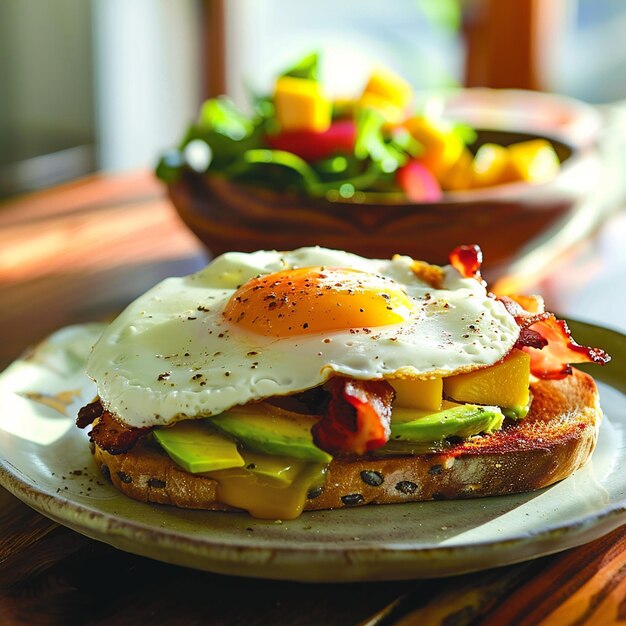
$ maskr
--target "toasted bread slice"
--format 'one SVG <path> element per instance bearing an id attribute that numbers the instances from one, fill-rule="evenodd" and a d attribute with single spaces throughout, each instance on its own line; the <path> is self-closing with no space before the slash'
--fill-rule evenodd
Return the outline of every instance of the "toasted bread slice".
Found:
<path id="1" fill-rule="evenodd" d="M 565 478 L 585 464 L 593 451 L 601 418 L 597 388 L 592 377 L 575 369 L 573 374 L 561 380 L 536 382 L 532 385 L 533 401 L 528 417 L 489 435 L 475 437 L 450 447 L 445 452 L 371 459 L 333 460 L 329 467 L 324 488 L 311 493 L 304 510 L 330 509 L 358 505 L 491 496 L 531 491 L 550 485 Z M 112 455 L 96 447 L 95 460 L 117 488 L 134 499 L 192 509 L 234 510 L 217 500 L 217 482 L 207 477 L 188 473 L 180 469 L 157 444 L 146 438 L 126 454 Z"/>

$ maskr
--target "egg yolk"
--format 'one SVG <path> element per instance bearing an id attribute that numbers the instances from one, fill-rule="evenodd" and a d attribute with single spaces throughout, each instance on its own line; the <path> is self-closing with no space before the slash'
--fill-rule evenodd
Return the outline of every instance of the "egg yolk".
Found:
<path id="1" fill-rule="evenodd" d="M 399 323 L 408 318 L 412 309 L 411 300 L 398 284 L 390 279 L 352 269 L 316 267 L 286 270 L 253 278 L 238 289 L 227 304 L 223 314 L 227 320 L 257 334 L 278 337 L 318 333 L 356 328 L 375 327 Z"/>

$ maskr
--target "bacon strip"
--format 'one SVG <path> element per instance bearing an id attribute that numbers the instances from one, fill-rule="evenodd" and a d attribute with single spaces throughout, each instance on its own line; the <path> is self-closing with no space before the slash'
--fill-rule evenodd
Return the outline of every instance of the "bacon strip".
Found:
<path id="1" fill-rule="evenodd" d="M 124 453 L 131 449 L 139 438 L 150 431 L 153 427 L 139 428 L 126 426 L 114 418 L 112 414 L 105 411 L 99 399 L 81 408 L 79 411 L 76 423 L 79 428 L 84 428 L 97 420 L 89 435 L 91 441 L 104 450 L 114 455 Z"/>
<path id="2" fill-rule="evenodd" d="M 610 361 L 610 356 L 604 351 L 598 348 L 581 346 L 575 342 L 565 322 L 556 318 L 553 314 L 542 310 L 542 306 L 537 307 L 537 312 L 531 312 L 522 307 L 520 303 L 525 300 L 516 301 L 508 297 L 502 296 L 498 298 L 513 317 L 520 328 L 520 335 L 514 347 L 526 351 L 531 357 L 531 373 L 536 377 L 542 379 L 559 379 L 571 374 L 571 363 L 593 362 L 603 365 Z M 537 304 L 538 300 L 529 298 L 529 302 Z"/>
<path id="3" fill-rule="evenodd" d="M 450 252 L 449 257 L 450 264 L 465 278 L 473 278 L 482 283 L 481 268 L 483 260 L 483 256 L 481 248 L 475 244 L 470 245 L 459 245 Z"/>
<path id="4" fill-rule="evenodd" d="M 535 323 L 528 329 L 540 335 L 546 343 L 546 346 L 540 349 L 527 345 L 522 348 L 531 356 L 531 373 L 535 376 L 542 379 L 559 379 L 571 374 L 570 363 L 580 363 L 591 362 L 604 365 L 610 361 L 610 356 L 603 350 L 599 348 L 581 346 L 573 339 L 565 321 L 556 319 L 553 314 L 549 318 Z"/>
<path id="5" fill-rule="evenodd" d="M 531 326 L 537 322 L 547 319 L 554 315 L 541 309 L 535 312 L 531 312 L 522 307 L 518 301 L 506 296 L 500 296 L 496 298 L 505 306 L 508 313 L 513 316 L 520 329 L 523 330 Z"/>
<path id="6" fill-rule="evenodd" d="M 518 339 L 514 345 L 515 348 L 522 349 L 526 347 L 534 348 L 540 350 L 548 345 L 548 341 L 540 333 L 529 328 L 522 328 Z"/>
<path id="7" fill-rule="evenodd" d="M 115 419 L 111 413 L 105 411 L 100 417 L 90 432 L 90 440 L 104 450 L 114 455 L 125 453 L 133 447 L 139 438 L 145 435 L 152 430 L 152 427 L 139 428 L 126 426 Z"/>
<path id="8" fill-rule="evenodd" d="M 95 419 L 100 417 L 104 411 L 104 408 L 99 398 L 80 409 L 76 421 L 76 425 L 80 428 L 84 428 L 89 425 L 92 424 Z"/>
<path id="9" fill-rule="evenodd" d="M 336 377 L 330 380 L 326 386 L 331 396 L 326 414 L 316 423 L 312 429 L 315 444 L 322 449 L 336 456 L 342 456 L 354 454 L 360 455 L 383 446 L 389 440 L 390 432 L 391 406 L 395 393 L 391 385 L 385 381 L 363 381 Z"/>

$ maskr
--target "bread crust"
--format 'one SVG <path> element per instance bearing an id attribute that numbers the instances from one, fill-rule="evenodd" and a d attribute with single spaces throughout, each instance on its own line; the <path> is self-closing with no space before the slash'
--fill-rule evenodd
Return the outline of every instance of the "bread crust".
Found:
<path id="1" fill-rule="evenodd" d="M 532 383 L 533 402 L 528 417 L 489 435 L 475 437 L 452 446 L 443 452 L 406 456 L 331 461 L 323 488 L 312 493 L 305 503 L 304 510 L 330 509 L 361 505 L 492 496 L 537 490 L 564 479 L 587 462 L 595 446 L 601 414 L 596 384 L 590 376 L 575 369 L 572 375 L 560 380 Z M 184 472 L 149 438 L 145 438 L 126 454 L 112 455 L 96 446 L 94 453 L 96 462 L 119 490 L 133 499 L 185 508 L 215 510 L 235 510 L 217 500 L 217 484 L 214 479 Z"/>

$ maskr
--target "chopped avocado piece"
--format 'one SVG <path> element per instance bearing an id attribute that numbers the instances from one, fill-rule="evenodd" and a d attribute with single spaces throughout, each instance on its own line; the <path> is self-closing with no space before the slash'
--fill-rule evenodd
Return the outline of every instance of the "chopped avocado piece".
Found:
<path id="1" fill-rule="evenodd" d="M 319 462 L 328 463 L 332 460 L 332 456 L 317 447 L 313 442 L 311 428 L 316 421 L 314 417 L 292 413 L 273 407 L 257 406 L 233 408 L 215 417 L 208 418 L 208 421 L 224 432 L 239 440 L 246 448 L 278 456 L 284 456 Z"/>
<path id="2" fill-rule="evenodd" d="M 530 358 L 527 353 L 514 348 L 509 355 L 502 361 L 492 366 L 470 372 L 449 377 L 443 380 L 443 390 L 445 395 L 454 401 L 498 406 L 508 408 L 528 405 L 529 401 Z"/>
<path id="3" fill-rule="evenodd" d="M 171 427 L 155 429 L 153 435 L 156 440 L 173 460 L 184 469 L 191 473 L 206 472 L 229 468 L 240 467 L 245 463 L 243 457 L 239 454 L 235 441 L 219 432 L 204 420 L 186 420 L 178 423 Z"/>
<path id="4" fill-rule="evenodd" d="M 453 436 L 466 438 L 481 433 L 487 433 L 501 428 L 504 417 L 500 408 L 492 406 L 483 406 L 466 404 L 451 407 L 436 413 L 419 416 L 411 421 L 394 421 L 392 416 L 390 441 L 404 440 L 414 442 L 437 442 Z"/>
<path id="5" fill-rule="evenodd" d="M 441 408 L 443 391 L 442 378 L 433 378 L 425 380 L 395 379 L 388 380 L 396 392 L 396 396 L 394 406 L 418 409 L 424 409 L 430 412 L 437 411 Z"/>

